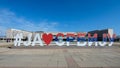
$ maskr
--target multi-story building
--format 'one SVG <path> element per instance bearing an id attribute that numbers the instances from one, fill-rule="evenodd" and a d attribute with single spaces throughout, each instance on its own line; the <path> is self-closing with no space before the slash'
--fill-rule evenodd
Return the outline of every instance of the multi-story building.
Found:
<path id="1" fill-rule="evenodd" d="M 23 30 L 13 29 L 8 29 L 6 32 L 6 38 L 12 38 L 13 40 L 14 36 L 15 36 L 20 33 L 24 34 L 23 35 L 23 39 L 24 37 L 25 39 L 28 34 L 32 34 L 32 32 L 27 31 Z"/>
<path id="2" fill-rule="evenodd" d="M 102 40 L 103 34 L 105 33 L 110 35 L 111 38 L 114 32 L 113 29 L 104 29 L 102 30 L 95 30 L 87 32 L 89 33 L 93 36 L 96 32 L 98 35 L 98 40 Z"/>

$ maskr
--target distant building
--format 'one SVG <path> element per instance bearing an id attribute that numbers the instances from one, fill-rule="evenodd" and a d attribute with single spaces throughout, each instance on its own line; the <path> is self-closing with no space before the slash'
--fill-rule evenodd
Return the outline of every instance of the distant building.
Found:
<path id="1" fill-rule="evenodd" d="M 23 34 L 23 38 L 24 40 L 27 36 L 27 35 L 31 33 L 32 35 L 32 32 L 27 31 L 23 30 L 13 29 L 8 29 L 6 32 L 6 38 L 10 38 L 13 39 L 15 35 L 16 36 L 18 33 L 22 33 Z"/>
<path id="2" fill-rule="evenodd" d="M 113 29 L 104 29 L 102 30 L 95 30 L 87 32 L 89 33 L 93 36 L 96 32 L 98 35 L 98 40 L 102 40 L 103 35 L 104 33 L 109 34 L 110 34 L 110 36 L 111 38 L 114 32 L 113 33 Z"/>
<path id="3" fill-rule="evenodd" d="M 119 41 L 120 43 L 120 35 L 117 36 L 115 41 Z"/>

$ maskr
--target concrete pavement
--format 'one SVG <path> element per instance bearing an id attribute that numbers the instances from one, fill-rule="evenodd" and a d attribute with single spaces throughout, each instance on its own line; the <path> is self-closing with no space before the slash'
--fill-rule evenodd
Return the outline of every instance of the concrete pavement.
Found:
<path id="1" fill-rule="evenodd" d="M 50 48 L 33 49 L 12 49 L 4 48 L 0 48 L 0 68 L 2 67 L 5 68 L 11 68 L 9 67 L 14 68 L 74 68 L 91 67 L 99 67 L 99 68 L 103 67 L 107 68 L 112 67 L 110 68 L 117 67 L 115 68 L 119 67 L 118 68 L 120 67 L 120 47 L 110 47 L 108 48 L 61 48 L 55 49 L 57 48 L 52 48 L 48 49 Z"/>

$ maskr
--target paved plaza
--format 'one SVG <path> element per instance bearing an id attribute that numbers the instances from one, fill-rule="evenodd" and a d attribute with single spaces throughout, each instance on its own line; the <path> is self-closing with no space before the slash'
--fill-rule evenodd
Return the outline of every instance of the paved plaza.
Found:
<path id="1" fill-rule="evenodd" d="M 80 68 L 89 67 L 94 68 L 92 67 L 105 68 L 119 68 L 120 66 L 120 47 L 116 46 L 111 46 L 113 47 L 98 47 L 94 48 L 84 47 L 68 47 L 70 48 L 64 47 L 52 47 L 50 48 L 46 47 L 35 49 L 37 48 L 11 48 L 13 49 L 5 48 L 0 48 L 0 68 Z"/>

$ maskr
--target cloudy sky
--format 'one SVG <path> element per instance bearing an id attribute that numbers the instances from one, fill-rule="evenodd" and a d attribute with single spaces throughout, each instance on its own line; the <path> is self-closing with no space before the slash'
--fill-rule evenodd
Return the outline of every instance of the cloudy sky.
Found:
<path id="1" fill-rule="evenodd" d="M 120 0 L 0 0 L 0 32 L 4 33 L 7 29 L 12 28 L 25 30 L 32 31 L 47 31 L 52 32 L 56 31 L 71 32 L 85 32 L 93 30 L 101 29 L 112 28 L 115 30 L 115 33 L 120 34 Z"/>

